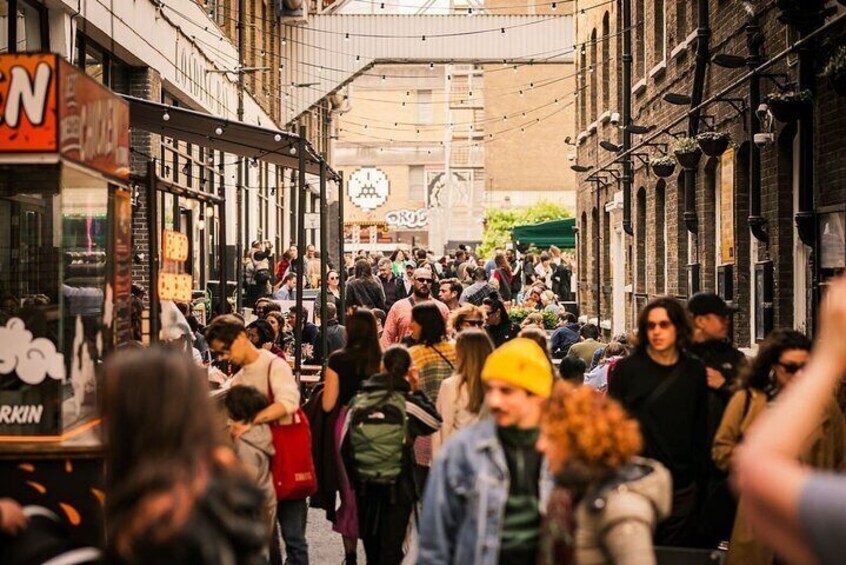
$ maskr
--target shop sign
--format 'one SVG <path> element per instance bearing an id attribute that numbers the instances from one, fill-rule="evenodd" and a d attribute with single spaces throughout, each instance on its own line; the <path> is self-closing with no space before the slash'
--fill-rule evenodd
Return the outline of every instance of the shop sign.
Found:
<path id="1" fill-rule="evenodd" d="M 129 177 L 129 115 L 128 104 L 93 79 L 83 74 L 62 59 L 62 71 L 60 75 L 60 151 L 68 158 L 88 165 L 106 174 L 125 179 Z"/>
<path id="2" fill-rule="evenodd" d="M 428 209 L 424 208 L 414 210 L 405 209 L 392 211 L 385 215 L 385 219 L 388 225 L 393 228 L 418 229 L 425 227 L 429 224 Z"/>
<path id="3" fill-rule="evenodd" d="M 724 152 L 720 158 L 720 240 L 721 244 L 720 257 L 722 264 L 733 264 L 735 259 L 734 231 L 734 204 L 735 172 L 734 163 L 735 151 L 732 147 Z"/>
<path id="4" fill-rule="evenodd" d="M 69 159 L 82 163 L 111 176 L 127 179 L 129 175 L 129 105 L 110 91 L 55 54 L 0 54 L 0 76 L 7 78 L 0 81 L 0 152 L 60 152 Z"/>
<path id="5" fill-rule="evenodd" d="M 7 54 L 0 56 L 0 75 L 6 79 L 0 81 L 0 152 L 53 152 L 57 150 L 56 66 L 56 56 L 52 54 L 30 55 Z"/>

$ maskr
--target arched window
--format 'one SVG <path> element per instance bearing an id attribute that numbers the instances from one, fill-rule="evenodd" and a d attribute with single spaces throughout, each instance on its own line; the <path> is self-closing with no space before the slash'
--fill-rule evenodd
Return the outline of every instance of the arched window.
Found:
<path id="1" fill-rule="evenodd" d="M 578 90 L 576 95 L 579 99 L 579 117 L 580 131 L 585 131 L 587 128 L 587 101 L 586 84 L 587 62 L 586 47 L 581 46 L 579 73 Z"/>
<path id="2" fill-rule="evenodd" d="M 665 4 L 664 0 L 655 0 L 654 10 L 653 41 L 654 65 L 665 59 L 666 53 L 665 28 L 666 24 Z"/>
<path id="3" fill-rule="evenodd" d="M 665 200 L 666 184 L 663 179 L 657 182 L 655 188 L 655 287 L 655 294 L 667 294 L 666 281 L 666 248 L 667 230 L 665 216 Z"/>
<path id="4" fill-rule="evenodd" d="M 588 248 L 587 243 L 590 236 L 588 230 L 587 216 L 586 212 L 582 212 L 579 235 L 579 245 L 580 249 L 579 254 L 579 280 L 584 284 L 587 279 L 587 252 Z"/>
<path id="5" fill-rule="evenodd" d="M 705 226 L 714 226 L 713 233 L 708 230 L 700 230 L 699 237 L 700 261 L 701 265 L 700 274 L 703 288 L 712 291 L 716 292 L 716 273 L 721 245 L 721 223 L 719 186 L 720 170 L 720 164 L 718 158 L 709 158 L 703 169 L 705 186 L 703 208 L 701 212 L 701 218 Z"/>
<path id="6" fill-rule="evenodd" d="M 597 67 L 597 53 L 598 49 L 597 42 L 597 32 L 595 28 L 591 32 L 590 49 L 590 64 L 589 71 L 591 112 L 589 122 L 596 120 L 598 116 L 598 110 L 597 105 L 598 101 L 597 78 L 598 74 Z"/>
<path id="7" fill-rule="evenodd" d="M 637 191 L 636 208 L 636 259 L 637 263 L 636 276 L 636 287 L 638 293 L 646 293 L 646 233 L 647 229 L 646 214 L 646 189 L 642 187 Z"/>
<path id="8" fill-rule="evenodd" d="M 606 111 L 610 109 L 610 72 L 612 64 L 610 60 L 610 17 L 608 12 L 605 12 L 602 25 L 602 53 L 600 62 L 602 79 L 601 83 L 602 99 L 602 110 Z"/>
<path id="9" fill-rule="evenodd" d="M 687 37 L 688 31 L 688 8 L 689 0 L 675 0 L 676 14 L 676 44 L 681 43 Z"/>
<path id="10" fill-rule="evenodd" d="M 633 31 L 636 38 L 635 55 L 635 78 L 645 78 L 645 46 L 646 24 L 644 0 L 636 0 L 635 17 L 633 24 L 635 28 Z"/>

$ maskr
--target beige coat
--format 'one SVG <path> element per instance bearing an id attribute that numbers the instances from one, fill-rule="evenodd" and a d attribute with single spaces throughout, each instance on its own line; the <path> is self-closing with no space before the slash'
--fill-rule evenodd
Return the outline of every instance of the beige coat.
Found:
<path id="1" fill-rule="evenodd" d="M 733 396 L 727 407 L 713 444 L 712 457 L 717 467 L 725 471 L 729 469 L 733 451 L 761 412 L 767 408 L 767 397 L 762 391 L 755 389 L 746 389 L 738 392 Z M 832 397 L 823 421 L 808 439 L 804 452 L 800 458 L 801 462 L 811 467 L 822 470 L 842 469 L 846 455 L 846 426 L 841 410 Z M 744 502 L 742 497 L 738 505 L 738 511 L 731 537 L 729 551 L 726 565 L 771 565 L 774 560 L 773 552 L 756 540 L 754 535 L 746 524 Z M 745 416 L 744 410 L 749 392 L 752 396 Z"/>
<path id="2" fill-rule="evenodd" d="M 459 387 L 460 379 L 458 375 L 454 374 L 441 382 L 436 404 L 436 408 L 442 419 L 442 424 L 440 429 L 432 435 L 432 455 L 433 459 L 444 442 L 455 433 L 465 427 L 475 423 L 479 420 L 479 414 L 475 414 L 466 409 L 469 400 L 466 387 Z"/>
<path id="3" fill-rule="evenodd" d="M 672 501 L 672 481 L 669 471 L 657 461 L 634 457 L 631 463 L 652 467 L 652 472 L 638 479 L 621 484 L 604 497 L 601 508 L 597 508 L 590 495 L 584 497 L 576 507 L 575 563 L 582 565 L 651 565 L 655 563 L 655 558 L 652 537 L 656 524 L 669 515 Z"/>

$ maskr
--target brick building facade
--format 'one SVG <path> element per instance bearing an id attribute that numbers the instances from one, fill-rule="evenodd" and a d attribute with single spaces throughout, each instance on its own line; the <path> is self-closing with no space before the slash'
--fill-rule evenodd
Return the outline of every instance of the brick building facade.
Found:
<path id="1" fill-rule="evenodd" d="M 679 120 L 691 106 L 672 105 L 663 98 L 668 93 L 691 95 L 694 83 L 698 32 L 710 31 L 710 42 L 701 100 L 707 100 L 737 82 L 726 98 L 745 98 L 747 107 L 742 114 L 728 102 L 715 102 L 704 108 L 698 131 L 728 132 L 732 141 L 721 157 L 702 157 L 695 172 L 695 197 L 686 206 L 684 174 L 678 164 L 672 177 L 659 179 L 644 161 L 661 154 L 663 147 L 637 147 L 640 141 L 653 135 L 633 136 L 631 203 L 632 236 L 625 232 L 619 165 L 602 174 L 607 184 L 588 181 L 596 168 L 614 160 L 614 153 L 599 146 L 603 139 L 620 146 L 623 132 L 610 118 L 622 109 L 622 1 L 609 4 L 606 10 L 589 10 L 579 19 L 578 41 L 597 40 L 577 58 L 584 95 L 577 107 L 577 163 L 595 169 L 578 175 L 579 299 L 583 314 L 599 320 L 607 331 L 616 333 L 632 329 L 637 310 L 653 297 L 666 294 L 685 299 L 697 289 L 717 292 L 740 309 L 733 324 L 736 344 L 753 347 L 771 328 L 788 327 L 811 331 L 814 299 L 823 281 L 846 265 L 843 223 L 846 209 L 846 179 L 843 155 L 846 145 L 840 132 L 846 124 L 846 103 L 819 74 L 834 46 L 843 44 L 842 7 L 832 8 L 825 32 L 816 37 L 806 57 L 815 70 L 806 86 L 813 92 L 812 149 L 800 146 L 802 122 L 785 123 L 772 119 L 773 142 L 761 147 L 761 214 L 765 221 L 766 240 L 760 241 L 750 231 L 750 140 L 748 98 L 750 81 L 739 81 L 749 69 L 720 67 L 709 59 L 715 53 L 747 56 L 747 15 L 742 2 L 708 1 L 708 20 L 700 31 L 698 1 L 630 0 L 632 12 L 632 70 L 631 123 L 686 134 L 689 120 Z M 778 56 L 800 38 L 799 31 L 779 20 L 780 10 L 772 3 L 754 2 L 763 39 L 762 62 Z M 812 237 L 803 242 L 795 220 L 802 207 L 801 153 L 812 152 Z M 760 81 L 762 99 L 782 85 L 797 82 L 800 69 L 798 49 L 773 64 L 766 72 L 782 76 Z M 653 140 L 667 145 L 670 156 L 676 139 L 667 133 Z M 615 60 L 608 73 L 597 72 L 606 54 Z"/>

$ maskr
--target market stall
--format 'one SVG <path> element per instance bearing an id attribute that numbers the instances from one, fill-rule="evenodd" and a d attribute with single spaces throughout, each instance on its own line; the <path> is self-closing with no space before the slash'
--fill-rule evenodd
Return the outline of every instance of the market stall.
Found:
<path id="1" fill-rule="evenodd" d="M 131 339 L 131 196 L 127 186 L 129 174 L 129 105 L 55 54 L 0 55 L 0 99 L 4 102 L 0 131 L 0 418 L 0 481 L 4 485 L 3 494 L 26 504 L 41 505 L 64 519 L 81 541 L 94 543 L 101 534 L 100 447 L 95 416 L 97 389 L 96 368 L 103 356 L 118 343 Z"/>

